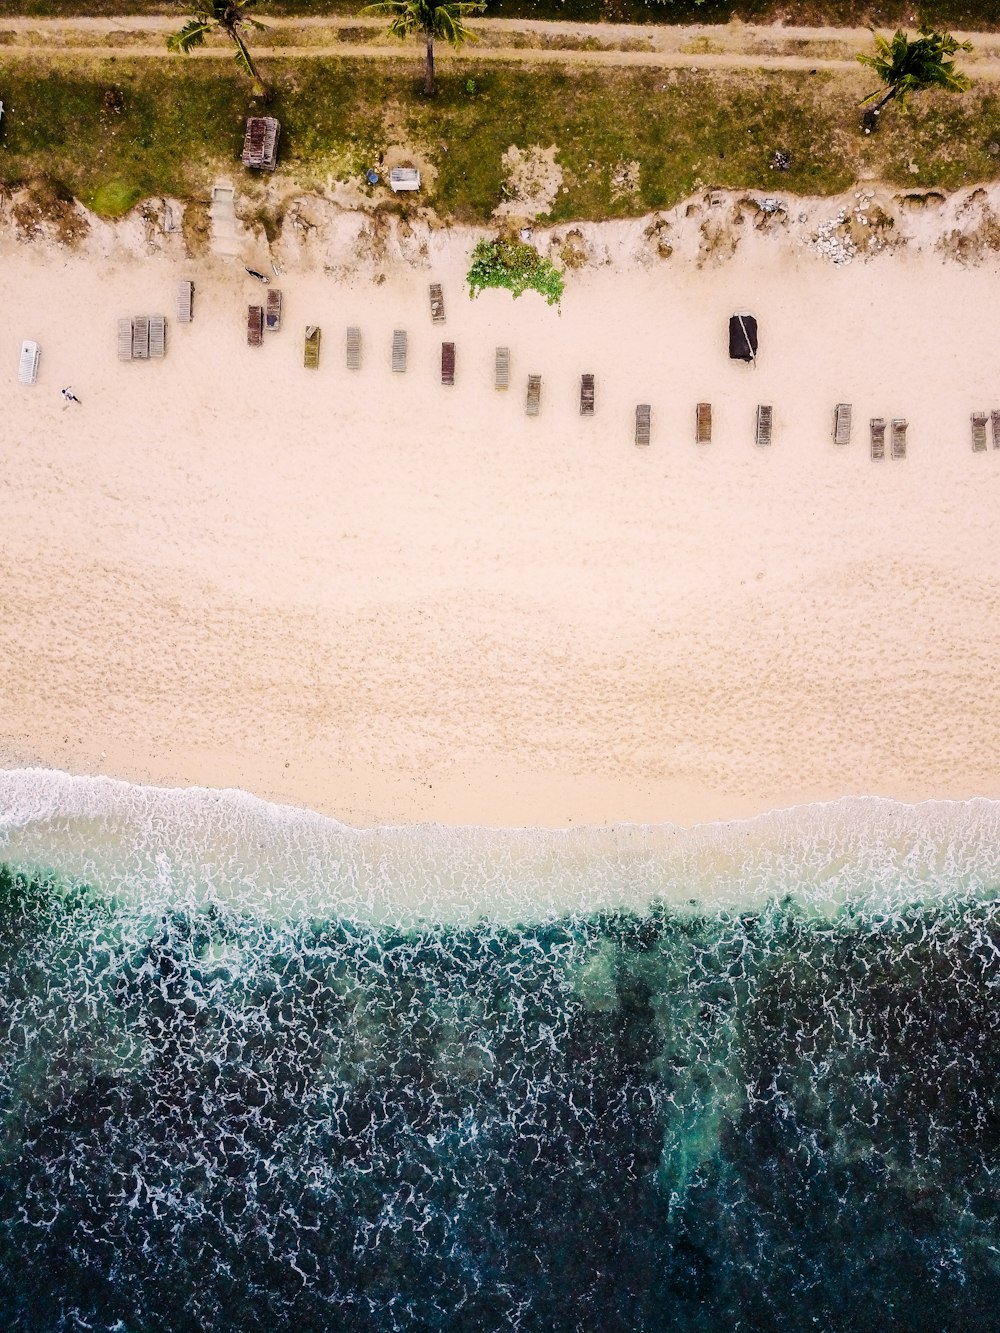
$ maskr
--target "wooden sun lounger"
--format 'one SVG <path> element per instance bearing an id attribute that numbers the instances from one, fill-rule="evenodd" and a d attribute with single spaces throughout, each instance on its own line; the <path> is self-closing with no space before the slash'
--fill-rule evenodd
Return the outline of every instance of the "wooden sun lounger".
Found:
<path id="1" fill-rule="evenodd" d="M 871 418 L 870 423 L 871 453 L 872 460 L 883 460 L 885 456 L 885 434 L 886 424 L 884 418 Z"/>
<path id="2" fill-rule="evenodd" d="M 445 311 L 443 298 L 442 287 L 440 283 L 431 283 L 429 289 L 432 322 L 436 324 L 445 322 Z"/>
<path id="3" fill-rule="evenodd" d="M 991 413 L 992 440 L 994 449 L 1000 449 L 1000 410 L 995 409 Z"/>
<path id="4" fill-rule="evenodd" d="M 441 379 L 443 385 L 454 385 L 455 379 L 455 342 L 443 342 L 441 346 Z"/>
<path id="5" fill-rule="evenodd" d="M 21 343 L 18 373 L 18 383 L 25 385 L 33 385 L 36 381 L 40 355 L 40 347 L 35 341 L 26 340 Z"/>
<path id="6" fill-rule="evenodd" d="M 395 330 L 393 334 L 392 353 L 392 371 L 396 373 L 405 373 L 407 365 L 407 333 L 402 330 Z"/>
<path id="7" fill-rule="evenodd" d="M 508 347 L 497 347 L 495 357 L 495 389 L 499 391 L 507 390 L 509 386 L 510 366 L 510 353 Z"/>
<path id="8" fill-rule="evenodd" d="M 650 434 L 651 408 L 649 404 L 638 404 L 635 410 L 635 445 L 648 446 L 650 442 Z"/>
<path id="9" fill-rule="evenodd" d="M 847 403 L 838 403 L 835 409 L 833 431 L 833 437 L 835 445 L 847 445 L 850 441 L 852 426 L 852 405 Z"/>
<path id="10" fill-rule="evenodd" d="M 161 359 L 165 356 L 166 328 L 166 320 L 164 315 L 151 315 L 149 319 L 149 338 L 148 349 L 150 358 Z"/>
<path id="11" fill-rule="evenodd" d="M 118 359 L 122 361 L 132 361 L 133 325 L 132 318 L 121 318 L 118 322 L 118 339 L 117 348 Z"/>
<path id="12" fill-rule="evenodd" d="M 319 326 L 310 325 L 305 328 L 304 349 L 304 367 L 318 369 L 320 356 L 321 330 Z"/>
<path id="13" fill-rule="evenodd" d="M 181 323 L 192 323 L 193 303 L 193 289 L 194 285 L 191 280 L 179 280 L 177 284 L 177 320 Z"/>
<path id="14" fill-rule="evenodd" d="M 362 349 L 360 328 L 356 326 L 348 326 L 346 334 L 346 365 L 348 369 L 357 370 L 361 368 Z"/>
<path id="15" fill-rule="evenodd" d="M 247 341 L 249 346 L 261 346 L 262 340 L 264 311 L 260 305 L 249 305 L 247 316 Z"/>
<path id="16" fill-rule="evenodd" d="M 712 407 L 710 403 L 703 402 L 696 405 L 696 443 L 710 443 L 712 434 Z"/>
<path id="17" fill-rule="evenodd" d="M 985 412 L 971 413 L 972 435 L 972 448 L 974 452 L 983 452 L 987 450 L 987 423 L 989 419 L 989 414 Z"/>
<path id="18" fill-rule="evenodd" d="M 280 289 L 270 289 L 267 294 L 266 302 L 265 327 L 266 331 L 279 331 L 281 322 L 282 294 Z"/>
<path id="19" fill-rule="evenodd" d="M 148 359 L 149 353 L 149 319 L 145 316 L 136 316 L 133 320 L 132 345 L 132 359 Z"/>
<path id="20" fill-rule="evenodd" d="M 906 457 L 906 435 L 908 424 L 907 419 L 893 419 L 891 425 L 891 454 L 893 459 L 901 459 Z"/>
<path id="21" fill-rule="evenodd" d="M 595 376 L 591 374 L 583 374 L 581 378 L 580 401 L 580 415 L 591 416 L 595 414 Z"/>
<path id="22" fill-rule="evenodd" d="M 538 416 L 540 409 L 541 385 L 541 375 L 529 375 L 528 380 L 526 400 L 526 412 L 528 416 Z"/>
<path id="23" fill-rule="evenodd" d="M 756 413 L 756 444 L 760 447 L 767 447 L 771 445 L 772 437 L 773 409 L 771 405 L 758 405 Z"/>

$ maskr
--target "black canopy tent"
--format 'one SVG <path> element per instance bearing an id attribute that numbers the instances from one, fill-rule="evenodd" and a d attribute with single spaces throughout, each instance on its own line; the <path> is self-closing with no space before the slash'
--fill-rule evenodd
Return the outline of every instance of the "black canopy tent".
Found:
<path id="1" fill-rule="evenodd" d="M 735 314 L 729 320 L 729 354 L 731 359 L 740 359 L 751 363 L 755 361 L 758 345 L 757 323 L 754 317 L 748 314 Z"/>

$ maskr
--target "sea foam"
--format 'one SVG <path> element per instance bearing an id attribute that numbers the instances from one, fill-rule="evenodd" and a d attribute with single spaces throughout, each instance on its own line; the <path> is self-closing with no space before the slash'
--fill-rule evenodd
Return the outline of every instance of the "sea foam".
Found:
<path id="1" fill-rule="evenodd" d="M 161 901 L 197 906 L 215 901 L 278 919 L 331 914 L 378 924 L 404 925 L 421 921 L 541 921 L 565 914 L 624 908 L 641 911 L 655 901 L 706 908 L 748 908 L 792 895 L 801 905 L 824 911 L 850 901 L 878 911 L 943 895 L 990 893 L 1000 884 L 1000 801 L 933 801 L 910 805 L 880 798 L 855 797 L 770 812 L 749 819 L 684 827 L 673 824 L 623 824 L 567 830 L 450 827 L 434 824 L 356 828 L 308 810 L 270 803 L 242 791 L 142 786 L 105 777 L 81 777 L 43 768 L 0 771 L 0 861 L 31 872 L 54 871 L 64 883 L 85 883 L 102 892 L 150 907 Z"/>

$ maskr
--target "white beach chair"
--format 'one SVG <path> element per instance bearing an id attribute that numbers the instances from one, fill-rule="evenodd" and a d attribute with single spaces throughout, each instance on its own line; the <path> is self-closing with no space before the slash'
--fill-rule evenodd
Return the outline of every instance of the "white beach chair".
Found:
<path id="1" fill-rule="evenodd" d="M 405 373 L 407 364 L 407 333 L 402 330 L 395 330 L 393 334 L 392 353 L 392 372 L 397 373 Z"/>
<path id="2" fill-rule="evenodd" d="M 25 340 L 21 345 L 18 374 L 18 383 L 26 385 L 33 385 L 36 381 L 40 355 L 40 347 L 35 341 Z"/>
<path id="3" fill-rule="evenodd" d="M 127 316 L 118 320 L 117 352 L 119 361 L 132 361 L 133 326 L 133 320 Z"/>
<path id="4" fill-rule="evenodd" d="M 357 326 L 348 326 L 346 334 L 346 365 L 348 369 L 357 370 L 361 368 L 362 347 L 361 338 L 361 329 Z"/>
<path id="5" fill-rule="evenodd" d="M 149 320 L 149 338 L 148 345 L 149 357 L 159 359 L 165 357 L 166 325 L 166 318 L 162 315 L 150 315 Z"/>
<path id="6" fill-rule="evenodd" d="M 189 280 L 179 280 L 177 284 L 177 320 L 181 323 L 188 323 L 192 322 L 193 306 L 193 282 Z"/>

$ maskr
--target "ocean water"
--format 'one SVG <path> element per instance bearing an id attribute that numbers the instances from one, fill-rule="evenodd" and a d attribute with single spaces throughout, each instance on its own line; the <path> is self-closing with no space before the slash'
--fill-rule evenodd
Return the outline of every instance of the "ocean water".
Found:
<path id="1" fill-rule="evenodd" d="M 423 828 L 362 831 L 235 793 L 158 790 L 29 769 L 0 776 L 0 1330 L 192 1330 L 988 1330 L 1000 1325 L 1000 806 L 987 800 L 914 806 L 859 799 L 687 831 L 665 825 L 560 833 Z"/>

